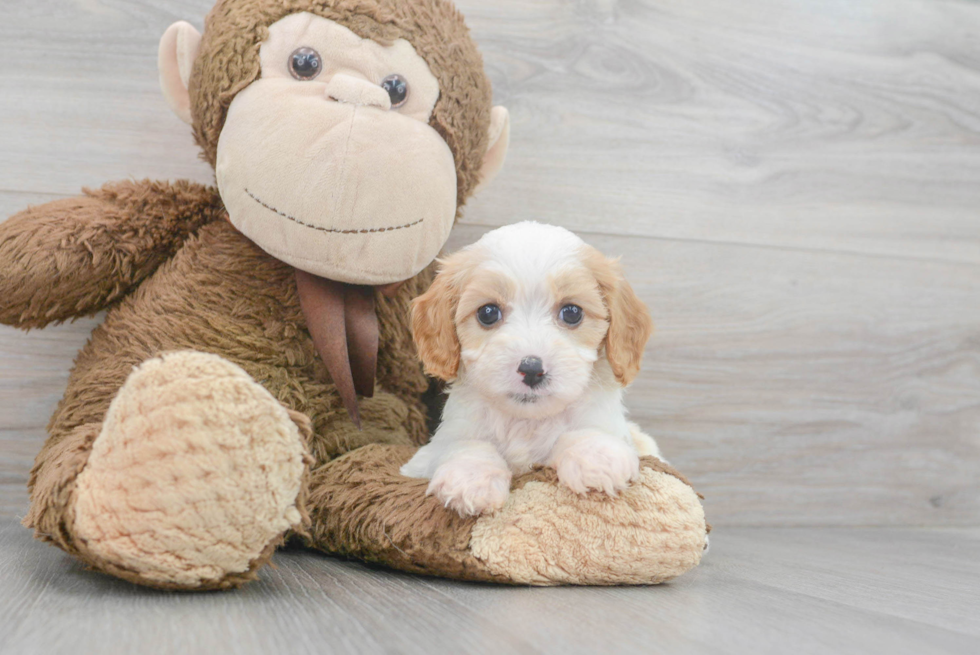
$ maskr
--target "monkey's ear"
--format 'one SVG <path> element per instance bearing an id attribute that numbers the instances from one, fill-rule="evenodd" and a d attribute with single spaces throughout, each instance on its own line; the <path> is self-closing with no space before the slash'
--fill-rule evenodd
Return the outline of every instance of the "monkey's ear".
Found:
<path id="1" fill-rule="evenodd" d="M 192 123 L 191 105 L 188 87 L 193 65 L 200 47 L 201 35 L 194 26 L 184 21 L 180 21 L 171 25 L 166 31 L 161 39 L 158 52 L 158 64 L 161 88 L 170 107 L 179 118 L 188 124 Z"/>
<path id="2" fill-rule="evenodd" d="M 510 123 L 508 110 L 502 106 L 494 106 L 491 112 L 491 121 L 489 131 L 489 145 L 482 164 L 480 181 L 473 193 L 479 192 L 493 179 L 502 167 L 505 159 L 509 144 Z"/>

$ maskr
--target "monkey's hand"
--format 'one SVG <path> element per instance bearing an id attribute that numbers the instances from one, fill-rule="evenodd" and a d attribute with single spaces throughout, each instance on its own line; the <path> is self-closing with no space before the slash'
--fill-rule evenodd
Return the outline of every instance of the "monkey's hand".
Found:
<path id="1" fill-rule="evenodd" d="M 0 323 L 26 328 L 36 328 L 75 317 L 93 314 L 113 304 L 135 288 L 176 251 L 187 237 L 203 225 L 219 218 L 224 211 L 215 189 L 185 181 L 176 182 L 124 181 L 106 185 L 98 190 L 84 190 L 85 195 L 51 202 L 24 210 L 0 224 Z"/>

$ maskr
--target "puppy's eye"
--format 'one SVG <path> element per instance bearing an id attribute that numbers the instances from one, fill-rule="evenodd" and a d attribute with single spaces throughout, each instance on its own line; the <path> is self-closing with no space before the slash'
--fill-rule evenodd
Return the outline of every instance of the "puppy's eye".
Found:
<path id="1" fill-rule="evenodd" d="M 569 326 L 577 326 L 581 321 L 583 317 L 583 310 L 578 306 L 573 304 L 569 304 L 562 307 L 559 312 L 558 315 L 559 320 Z"/>
<path id="2" fill-rule="evenodd" d="M 322 61 L 320 56 L 316 51 L 311 48 L 305 47 L 300 47 L 290 54 L 288 63 L 290 72 L 294 78 L 303 81 L 308 81 L 313 79 L 318 76 L 322 68 Z"/>
<path id="3" fill-rule="evenodd" d="M 409 88 L 407 80 L 399 74 L 393 74 L 384 78 L 381 83 L 382 88 L 389 94 L 392 108 L 397 108 L 405 104 L 407 100 Z"/>
<path id="4" fill-rule="evenodd" d="M 502 312 L 499 306 L 495 304 L 488 304 L 479 308 L 476 313 L 477 320 L 483 327 L 490 327 L 492 326 L 502 319 Z"/>

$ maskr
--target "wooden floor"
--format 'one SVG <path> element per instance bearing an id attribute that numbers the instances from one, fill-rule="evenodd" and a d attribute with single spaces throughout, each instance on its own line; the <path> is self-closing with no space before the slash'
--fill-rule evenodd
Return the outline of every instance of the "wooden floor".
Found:
<path id="1" fill-rule="evenodd" d="M 980 529 L 723 528 L 714 535 L 712 551 L 702 567 L 673 583 L 653 588 L 507 588 L 414 577 L 300 551 L 280 552 L 258 582 L 237 592 L 187 595 L 147 591 L 82 569 L 55 549 L 38 546 L 23 529 L 9 521 L 0 523 L 0 652 L 21 655 L 59 653 L 141 654 L 166 653 L 419 653 L 645 653 L 853 653 L 976 654 L 980 649 Z"/>
<path id="2" fill-rule="evenodd" d="M 709 520 L 718 527 L 705 565 L 671 585 L 647 589 L 503 589 L 415 578 L 299 552 L 281 553 L 260 583 L 236 593 L 187 596 L 152 593 L 85 572 L 15 524 L 26 508 L 25 479 L 74 357 L 100 316 L 28 334 L 0 327 L 0 652 L 472 652 L 980 652 L 980 50 L 980 1 L 957 0 L 457 0 L 483 52 L 498 103 L 508 105 L 513 120 L 511 153 L 500 178 L 469 206 L 450 243 L 456 248 L 495 226 L 529 218 L 566 225 L 609 254 L 622 256 L 629 277 L 653 312 L 658 329 L 628 401 L 634 417 L 705 495 Z M 0 7 L 0 219 L 31 204 L 77 194 L 80 188 L 126 177 L 213 181 L 213 174 L 198 158 L 187 127 L 169 113 L 157 87 L 156 41 L 170 22 L 184 18 L 199 26 L 212 0 L 7 0 Z"/>

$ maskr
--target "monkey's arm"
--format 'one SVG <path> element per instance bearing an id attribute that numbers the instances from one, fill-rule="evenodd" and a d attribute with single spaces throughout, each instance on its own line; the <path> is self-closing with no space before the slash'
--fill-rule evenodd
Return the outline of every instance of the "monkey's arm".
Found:
<path id="1" fill-rule="evenodd" d="M 93 314 L 119 300 L 150 275 L 163 262 L 173 255 L 187 237 L 201 226 L 219 218 L 224 211 L 215 189 L 186 181 L 172 183 L 144 181 L 111 182 L 98 190 L 84 190 L 84 196 L 59 200 L 29 208 L 0 223 L 0 323 L 26 328 L 36 328 L 75 317 Z"/>

